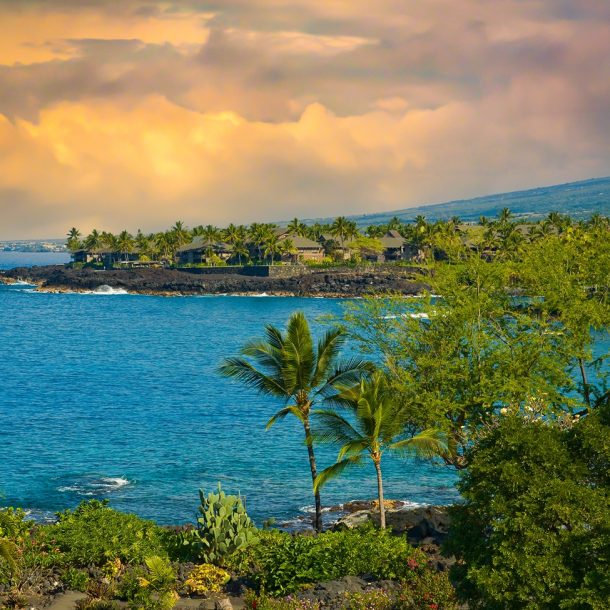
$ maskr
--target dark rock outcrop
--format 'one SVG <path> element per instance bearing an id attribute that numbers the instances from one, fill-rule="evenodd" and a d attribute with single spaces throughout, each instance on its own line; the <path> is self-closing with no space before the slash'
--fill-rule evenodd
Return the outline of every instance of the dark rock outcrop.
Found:
<path id="1" fill-rule="evenodd" d="M 38 285 L 41 290 L 52 291 L 90 291 L 105 286 L 130 292 L 144 294 L 178 295 L 201 294 L 259 294 L 264 293 L 276 295 L 344 297 L 359 296 L 381 293 L 396 293 L 406 295 L 414 295 L 423 292 L 425 285 L 413 280 L 412 270 L 395 267 L 380 268 L 369 271 L 344 269 L 332 270 L 312 270 L 307 274 L 291 277 L 256 277 L 231 274 L 195 274 L 173 269 L 136 269 L 114 270 L 74 269 L 63 266 L 48 266 L 44 267 L 17 268 L 6 271 L 0 277 L 7 281 L 26 280 Z"/>

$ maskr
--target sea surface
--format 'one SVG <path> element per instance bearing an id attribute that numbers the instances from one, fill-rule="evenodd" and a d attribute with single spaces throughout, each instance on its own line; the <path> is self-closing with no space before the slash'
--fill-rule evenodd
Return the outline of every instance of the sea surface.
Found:
<path id="1" fill-rule="evenodd" d="M 224 357 L 236 354 L 245 341 L 261 335 L 266 323 L 283 326 L 293 311 L 304 310 L 317 333 L 325 330 L 324 315 L 340 315 L 345 302 L 339 299 L 216 296 L 162 297 L 130 295 L 114 291 L 103 294 L 51 294 L 35 292 L 30 285 L 0 285 L 0 491 L 0 505 L 18 505 L 31 510 L 35 516 L 45 517 L 88 498 L 108 498 L 112 506 L 168 525 L 192 521 L 197 511 L 199 488 L 210 491 L 220 483 L 226 491 L 245 495 L 249 513 L 259 524 L 270 517 L 288 523 L 307 514 L 312 503 L 307 454 L 298 423 L 287 419 L 265 432 L 265 423 L 281 404 L 220 376 L 216 370 Z M 387 457 L 385 467 L 386 496 L 416 503 L 446 504 L 456 500 L 455 475 L 445 467 Z M 321 494 L 325 506 L 376 496 L 375 470 L 368 465 L 330 483 Z M 0 253 L 0 267 L 63 262 L 58 255 Z M 334 463 L 337 450 L 322 446 L 317 450 L 320 468 Z"/>

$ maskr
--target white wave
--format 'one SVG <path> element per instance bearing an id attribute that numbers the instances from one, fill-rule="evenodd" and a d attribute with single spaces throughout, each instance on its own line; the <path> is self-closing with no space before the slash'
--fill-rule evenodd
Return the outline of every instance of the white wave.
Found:
<path id="1" fill-rule="evenodd" d="M 57 491 L 63 493 L 74 493 L 83 496 L 95 496 L 116 491 L 132 483 L 126 477 L 111 477 L 104 476 L 100 477 L 84 477 L 82 480 L 58 487 Z"/>
<path id="2" fill-rule="evenodd" d="M 125 295 L 129 294 L 128 291 L 123 288 L 115 288 L 108 285 L 100 285 L 95 290 L 91 291 L 91 294 L 102 295 Z"/>
<path id="3" fill-rule="evenodd" d="M 266 297 L 271 296 L 266 293 L 267 292 L 263 292 L 261 293 L 252 295 L 250 296 L 257 297 Z"/>
<path id="4" fill-rule="evenodd" d="M 17 280 L 15 281 L 10 283 L 9 285 L 12 286 L 35 286 L 35 284 L 22 280 Z"/>

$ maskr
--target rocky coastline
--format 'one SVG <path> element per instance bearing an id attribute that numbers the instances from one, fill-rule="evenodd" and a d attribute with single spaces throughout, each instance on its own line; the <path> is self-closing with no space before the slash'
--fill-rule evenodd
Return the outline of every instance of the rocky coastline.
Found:
<path id="1" fill-rule="evenodd" d="M 0 281 L 7 283 L 26 281 L 36 286 L 38 291 L 53 292 L 85 292 L 110 290 L 120 290 L 135 294 L 170 296 L 201 295 L 254 295 L 345 298 L 392 293 L 410 296 L 421 294 L 426 288 L 425 284 L 414 279 L 413 269 L 390 267 L 353 270 L 349 268 L 329 269 L 315 269 L 290 277 L 262 277 L 233 274 L 197 274 L 175 269 L 136 269 L 114 270 L 75 269 L 65 266 L 20 267 L 5 271 L 0 274 Z"/>

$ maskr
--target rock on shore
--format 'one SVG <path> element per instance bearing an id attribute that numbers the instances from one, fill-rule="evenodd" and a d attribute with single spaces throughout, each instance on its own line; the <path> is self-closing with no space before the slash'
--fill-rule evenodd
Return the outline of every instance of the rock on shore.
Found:
<path id="1" fill-rule="evenodd" d="M 63 266 L 43 266 L 45 267 L 15 268 L 4 272 L 0 278 L 7 282 L 19 280 L 32 282 L 44 291 L 90 291 L 105 286 L 134 293 L 165 295 L 227 294 L 263 294 L 286 296 L 307 296 L 350 297 L 392 292 L 405 295 L 418 295 L 425 289 L 425 285 L 412 279 L 412 272 L 399 267 L 373 269 L 369 271 L 356 271 L 348 269 L 330 270 L 312 270 L 308 273 L 292 277 L 256 277 L 232 274 L 195 274 L 173 269 L 137 269 L 115 270 L 75 269 Z"/>

